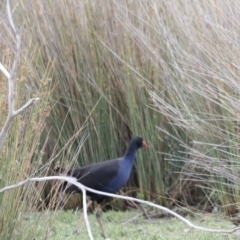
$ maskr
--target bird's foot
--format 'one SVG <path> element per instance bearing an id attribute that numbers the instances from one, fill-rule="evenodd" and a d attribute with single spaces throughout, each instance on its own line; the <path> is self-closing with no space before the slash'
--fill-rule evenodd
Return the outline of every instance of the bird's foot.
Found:
<path id="1" fill-rule="evenodd" d="M 79 231 L 80 232 L 77 228 L 74 232 L 73 230 L 73 234 L 78 235 L 79 235 Z"/>
<path id="2" fill-rule="evenodd" d="M 105 240 L 109 239 L 107 238 L 105 233 L 101 233 L 101 235 Z"/>

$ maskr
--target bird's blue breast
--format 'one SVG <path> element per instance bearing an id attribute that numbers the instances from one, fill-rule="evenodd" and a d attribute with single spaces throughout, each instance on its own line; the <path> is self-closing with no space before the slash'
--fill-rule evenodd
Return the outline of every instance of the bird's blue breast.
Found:
<path id="1" fill-rule="evenodd" d="M 118 162 L 119 167 L 117 175 L 106 185 L 108 186 L 103 187 L 102 191 L 103 191 L 111 193 L 115 193 L 121 189 L 126 183 L 130 175 L 131 170 L 132 168 L 132 164 L 130 161 L 126 161 L 123 159 L 119 159 Z"/>

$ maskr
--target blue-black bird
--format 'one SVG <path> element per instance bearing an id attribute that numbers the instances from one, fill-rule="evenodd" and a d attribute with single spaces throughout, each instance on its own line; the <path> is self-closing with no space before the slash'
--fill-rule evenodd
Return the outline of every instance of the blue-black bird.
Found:
<path id="1" fill-rule="evenodd" d="M 121 189 L 126 183 L 129 178 L 135 160 L 136 154 L 138 149 L 147 147 L 147 143 L 140 137 L 133 137 L 129 143 L 127 148 L 123 156 L 119 158 L 115 159 L 92 164 L 81 168 L 71 169 L 65 173 L 69 176 L 77 178 L 77 181 L 86 186 L 93 189 L 109 193 L 115 193 Z M 101 228 L 103 238 L 106 238 L 106 235 L 101 218 L 101 203 L 107 196 L 102 195 L 86 191 L 91 200 L 88 202 L 87 207 L 90 207 L 93 201 L 97 201 L 98 205 L 96 213 L 97 220 Z M 65 189 L 67 193 L 80 192 L 82 191 L 74 185 L 67 186 L 67 183 L 64 183 L 62 189 Z M 80 218 L 76 233 L 79 233 L 83 222 L 83 213 Z M 62 168 L 60 171 L 64 171 Z"/>

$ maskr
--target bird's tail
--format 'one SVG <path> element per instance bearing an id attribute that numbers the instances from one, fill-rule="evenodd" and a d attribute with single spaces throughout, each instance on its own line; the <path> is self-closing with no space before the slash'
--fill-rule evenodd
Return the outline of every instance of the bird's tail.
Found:
<path id="1" fill-rule="evenodd" d="M 62 183 L 59 189 L 59 191 L 65 191 L 67 193 L 81 192 L 80 189 L 79 189 L 75 186 L 70 184 L 70 186 L 68 182 L 63 182 L 63 185 Z M 72 176 L 73 172 L 73 170 L 71 169 L 67 170 L 65 169 L 60 167 L 56 167 L 55 169 L 54 167 L 54 173 L 57 174 L 63 174 L 68 176 Z"/>

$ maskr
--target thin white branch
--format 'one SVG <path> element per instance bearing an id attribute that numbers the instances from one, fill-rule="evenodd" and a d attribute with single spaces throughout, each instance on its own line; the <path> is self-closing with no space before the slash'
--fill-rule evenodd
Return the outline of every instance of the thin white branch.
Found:
<path id="1" fill-rule="evenodd" d="M 12 120 L 12 116 L 10 115 L 8 115 L 8 116 L 0 133 L 0 152 L 3 146 L 4 142 L 4 141 L 6 137 L 8 130 L 10 126 L 10 124 Z"/>
<path id="2" fill-rule="evenodd" d="M 0 64 L 0 69 L 7 78 L 10 78 L 10 74 L 7 70 L 2 64 L 1 62 Z"/>
<path id="3" fill-rule="evenodd" d="M 206 228 L 194 225 L 188 220 L 178 214 L 167 208 L 150 202 L 148 201 L 138 199 L 131 197 L 124 196 L 97 191 L 93 189 L 86 187 L 78 182 L 75 178 L 63 176 L 50 176 L 48 177 L 30 178 L 16 184 L 0 189 L 0 193 L 20 186 L 33 181 L 41 181 L 58 180 L 62 180 L 74 185 L 81 189 L 83 193 L 84 220 L 85 219 L 88 232 L 90 239 L 93 239 L 91 232 L 90 227 L 87 216 L 86 199 L 86 191 L 87 191 L 107 196 L 123 199 L 137 202 L 151 206 L 162 210 L 165 211 L 179 219 L 185 223 L 189 226 L 195 229 L 196 229 L 209 232 L 221 233 L 225 233 L 229 234 L 234 232 L 240 229 L 240 227 L 237 227 L 230 230 L 219 230 Z"/>
<path id="4" fill-rule="evenodd" d="M 81 187 L 82 192 L 83 204 L 83 208 L 84 218 L 86 225 L 88 233 L 90 239 L 93 240 L 93 238 L 90 225 L 88 220 L 87 207 L 87 203 L 86 188 L 85 190 L 84 185 L 82 189 Z"/>
<path id="5" fill-rule="evenodd" d="M 25 104 L 23 106 L 17 110 L 13 112 L 13 117 L 17 116 L 19 114 L 25 110 L 27 108 L 33 104 L 37 101 L 41 99 L 39 98 L 33 98 L 31 99 Z"/>
<path id="6" fill-rule="evenodd" d="M 15 35 L 17 35 L 17 31 L 16 31 L 14 23 L 12 17 L 12 15 L 10 7 L 9 0 L 7 0 L 7 12 L 9 21 L 11 26 L 13 30 Z"/>
<path id="7" fill-rule="evenodd" d="M 20 57 L 21 42 L 21 38 L 17 31 L 16 30 L 13 20 L 11 11 L 10 9 L 9 0 L 7 0 L 7 9 L 8 19 L 12 28 L 13 31 L 16 38 L 16 50 L 12 67 L 10 71 L 10 76 L 8 79 L 8 100 L 9 114 L 12 114 L 14 110 L 14 80 L 13 82 L 14 75 L 17 69 L 17 67 Z"/>
<path id="8" fill-rule="evenodd" d="M 71 177 L 59 176 L 50 176 L 46 177 L 41 177 L 29 178 L 16 184 L 0 189 L 0 193 L 19 187 L 28 183 L 31 182 L 38 181 L 36 182 L 55 180 L 62 180 L 77 186 L 79 188 L 80 188 L 83 194 L 84 219 L 87 227 L 88 234 L 90 239 L 93 240 L 93 238 L 90 226 L 88 219 L 87 212 L 87 207 L 86 203 L 87 203 L 86 191 L 85 187 L 81 184 L 77 182 L 76 178 Z"/>

